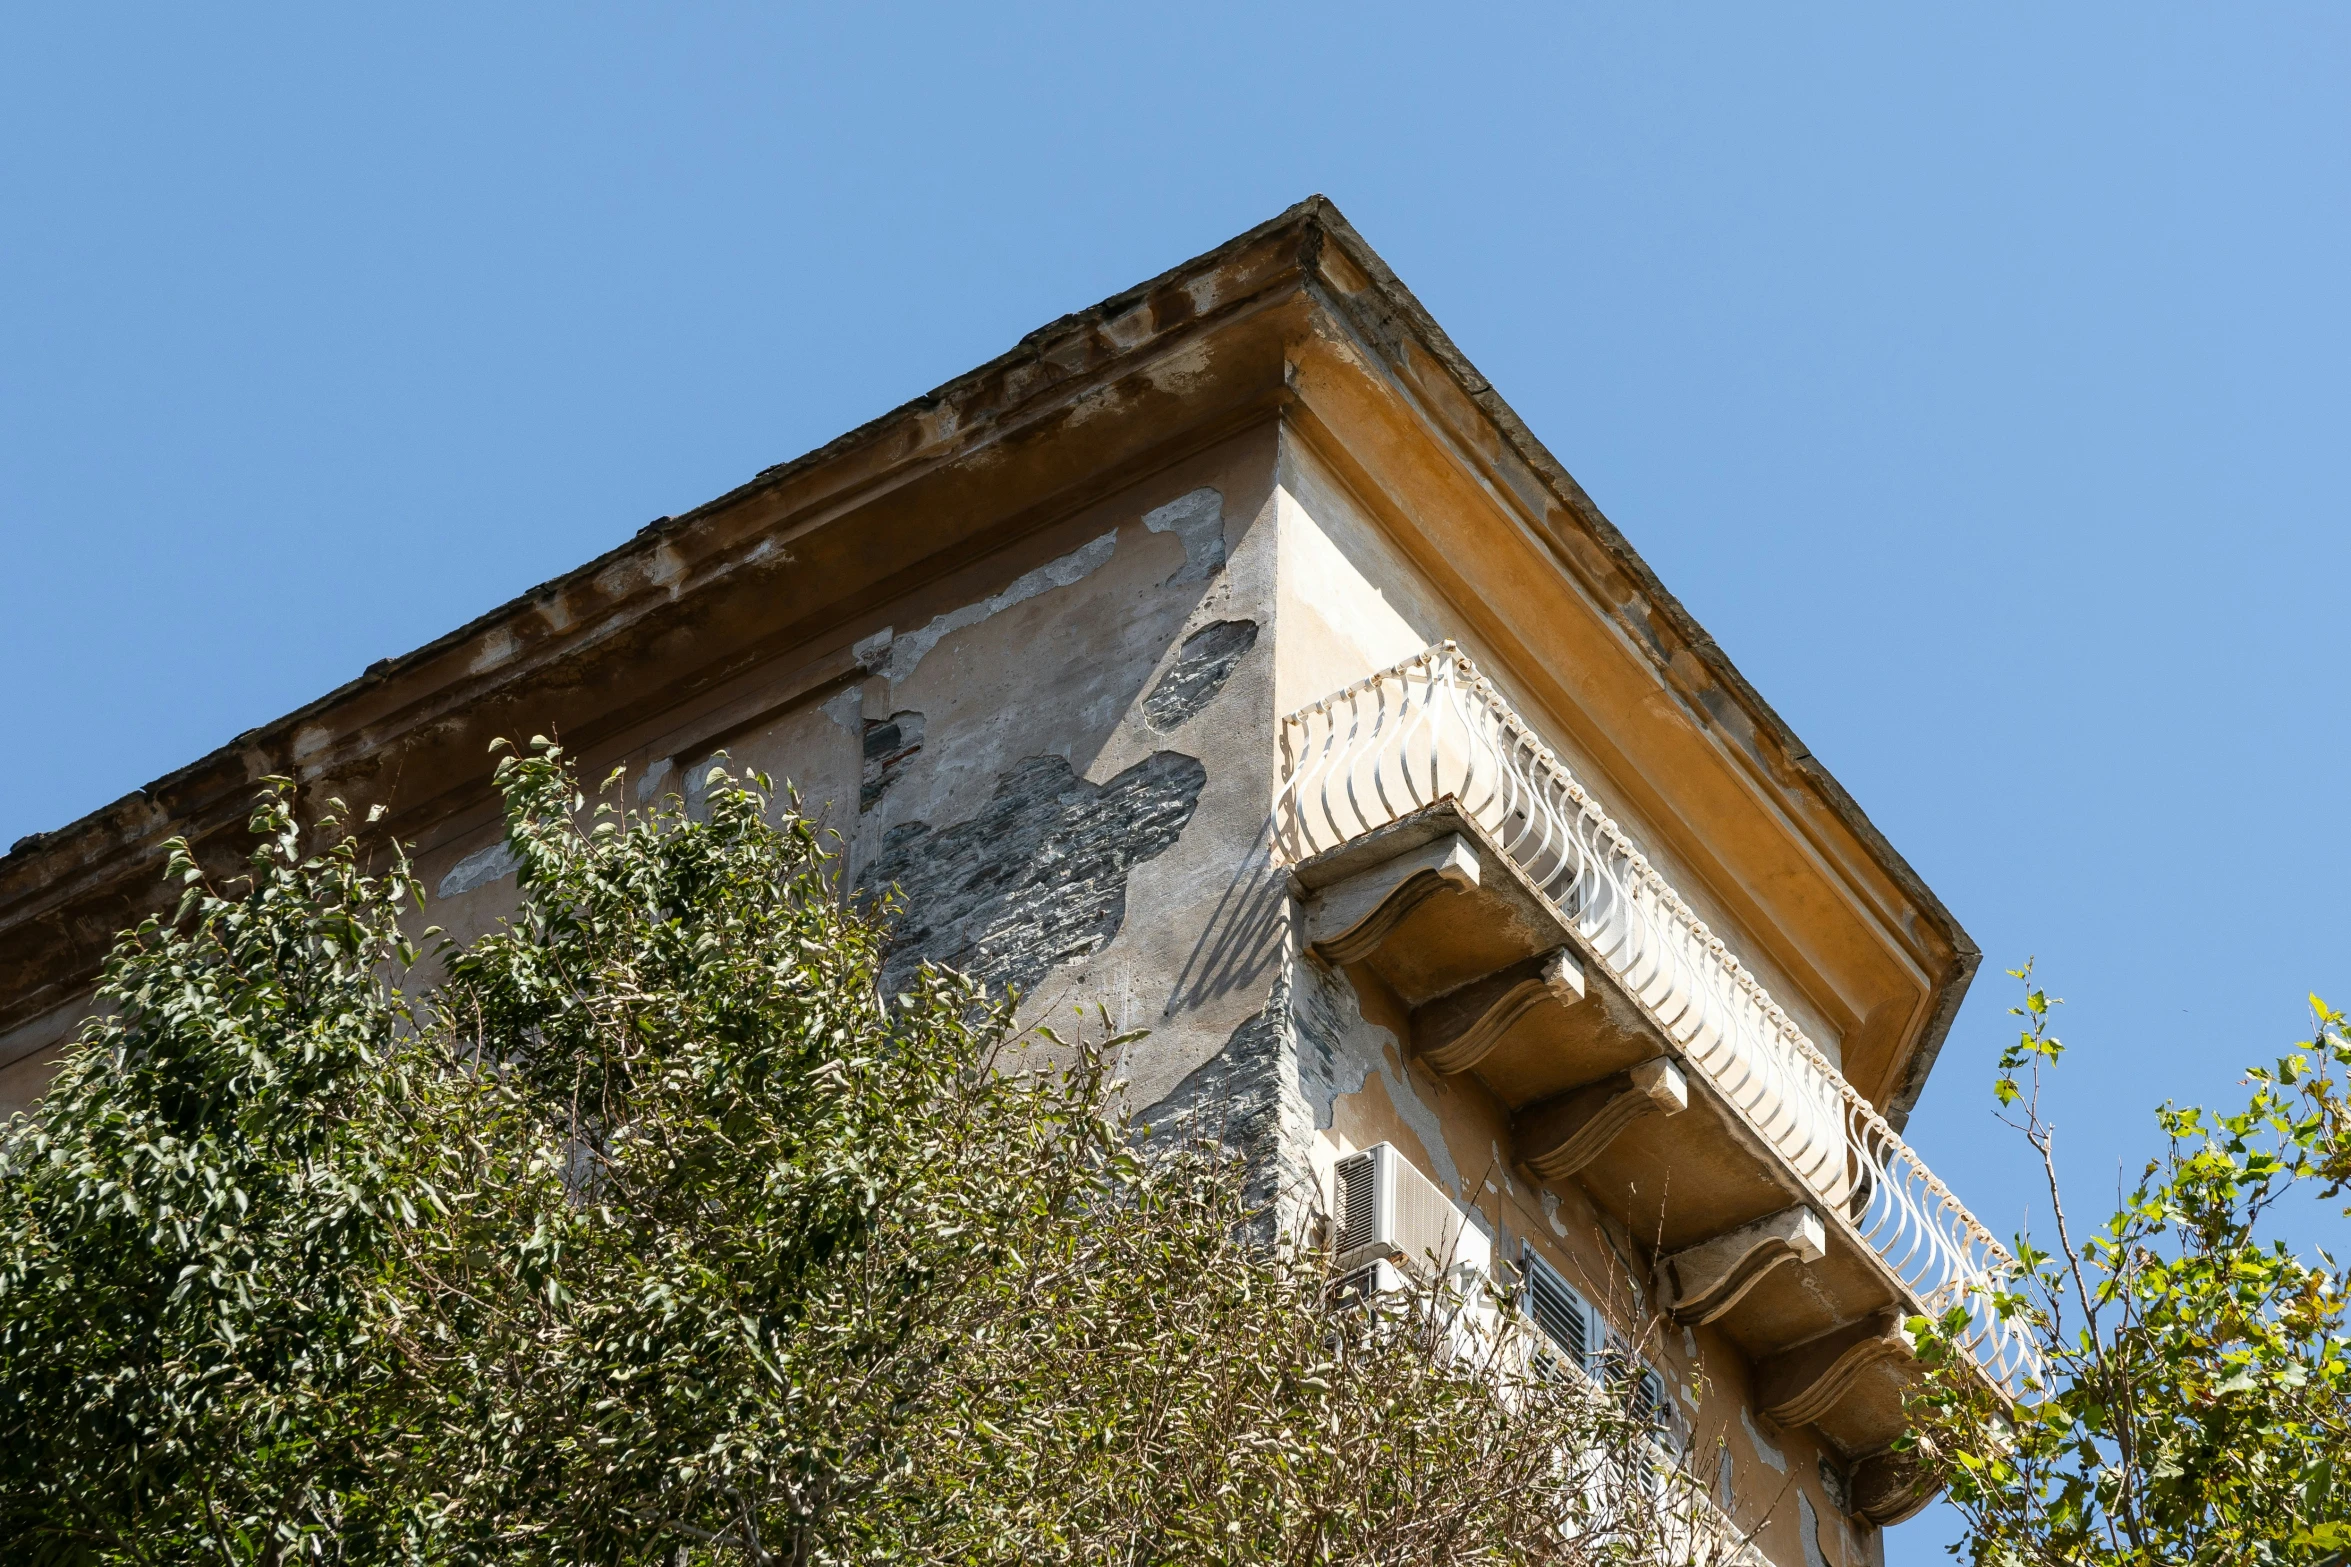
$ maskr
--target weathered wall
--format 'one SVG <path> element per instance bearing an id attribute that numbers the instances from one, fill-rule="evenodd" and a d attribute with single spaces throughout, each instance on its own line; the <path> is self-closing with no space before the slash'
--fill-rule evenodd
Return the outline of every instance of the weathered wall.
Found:
<path id="1" fill-rule="evenodd" d="M 1270 624 L 1275 555 L 1269 509 L 1274 445 L 1270 430 L 1223 443 L 842 630 L 858 655 L 848 678 L 810 683 L 806 651 L 794 650 L 690 722 L 656 719 L 586 759 L 589 775 L 626 765 L 635 801 L 678 792 L 692 808 L 714 757 L 794 786 L 843 853 L 845 880 L 863 896 L 902 891 L 898 974 L 923 957 L 951 963 L 1030 997 L 1023 1015 L 1067 1025 L 1072 1004 L 1106 1007 L 1113 1028 L 1152 1031 L 1125 1064 L 1137 1104 L 1153 1104 L 1258 1013 L 1278 967 L 1278 894 L 1262 838 L 1274 772 Z M 439 897 L 429 914 L 461 937 L 482 930 L 512 906 L 513 881 L 494 817 L 478 810 L 465 830 L 428 849 L 419 864 Z"/>
<path id="2" fill-rule="evenodd" d="M 1114 1028 L 1150 1030 L 1125 1063 L 1134 1102 L 1155 1125 L 1211 1130 L 1260 1155 L 1266 1188 L 1312 1207 L 1338 1155 L 1386 1139 L 1459 1196 L 1509 1253 L 1523 1236 L 1626 1323 L 1639 1317 L 1640 1238 L 1619 1233 L 1571 1180 L 1546 1191 L 1509 1168 L 1502 1114 L 1474 1081 L 1437 1079 L 1411 1059 L 1395 999 L 1302 955 L 1287 880 L 1267 841 L 1281 715 L 1446 637 L 1466 647 L 1814 1037 L 1898 1110 L 1909 1101 L 1975 960 L 1965 935 L 1336 213 L 1317 199 L 1196 262 L 1034 334 L 1003 358 L 578 570 L 75 824 L 0 857 L 0 1112 L 31 1101 L 84 1003 L 71 999 L 110 934 L 148 902 L 165 834 L 187 833 L 212 864 L 226 864 L 255 781 L 273 771 L 392 814 L 434 896 L 428 916 L 464 936 L 490 927 L 516 896 L 482 748 L 490 736 L 559 727 L 591 779 L 625 765 L 632 798 L 694 794 L 714 752 L 792 783 L 839 838 L 848 888 L 906 890 L 903 964 L 931 955 L 1025 990 L 1032 1020 L 1099 1004 Z M 1705 1328 L 1656 1346 L 1656 1362 L 1700 1399 L 1699 1448 L 1723 1437 L 1736 1510 L 1781 1563 L 1868 1560 L 1877 1536 L 1847 1533 L 1806 1440 L 1756 1423 L 1739 1354 Z"/>
<path id="3" fill-rule="evenodd" d="M 1070 1021 L 1069 1006 L 1104 1007 L 1111 1027 L 1152 1031 L 1125 1064 L 1136 1103 L 1149 1104 L 1210 1056 L 1258 1009 L 1277 967 L 1263 824 L 1273 785 L 1270 664 L 1273 569 L 1270 436 L 1258 435 L 1183 464 L 1058 529 L 1052 558 L 991 595 L 898 631 L 863 697 L 862 720 L 905 731 L 917 713 L 922 736 L 858 819 L 852 875 L 861 888 L 900 887 L 907 901 L 905 954 L 946 960 L 1029 994 L 1026 1016 Z"/>
<path id="4" fill-rule="evenodd" d="M 1138 1103 L 1150 1103 L 1220 1049 L 1261 1006 L 1278 964 L 1279 895 L 1263 838 L 1274 773 L 1270 627 L 1275 554 L 1269 513 L 1275 441 L 1269 427 L 1222 442 L 837 629 L 830 647 L 793 647 L 684 711 L 656 713 L 583 752 L 584 778 L 626 766 L 634 802 L 673 792 L 693 803 L 714 752 L 800 789 L 806 808 L 837 835 L 847 880 L 863 894 L 901 885 L 907 900 L 900 964 L 935 957 L 1028 992 L 1033 1018 L 1100 1003 L 1116 1028 L 1153 1031 L 1127 1064 Z M 424 917 L 463 939 L 491 927 L 516 897 L 485 755 L 475 796 L 419 833 L 416 864 L 431 897 Z M 85 1004 L 75 1001 L 0 1038 L 0 1113 L 32 1103 Z"/>
<path id="5" fill-rule="evenodd" d="M 1475 1079 L 1434 1074 L 1408 1050 L 1409 1015 L 1368 970 L 1340 972 L 1302 953 L 1276 1001 L 1285 1004 L 1291 1035 L 1280 1047 L 1261 1040 L 1256 1053 L 1293 1071 L 1297 1091 L 1287 1099 L 1261 1095 L 1262 1116 L 1311 1129 L 1304 1152 L 1289 1161 L 1324 1195 L 1337 1160 L 1360 1148 L 1388 1141 L 1472 1212 L 1500 1257 L 1515 1258 L 1529 1244 L 1624 1329 L 1649 1320 L 1647 1247 L 1591 1202 L 1576 1179 L 1535 1184 L 1511 1162 L 1508 1114 Z M 1275 501 L 1281 549 L 1275 677 L 1278 710 L 1289 712 L 1448 637 L 1460 643 L 1506 693 L 1515 685 L 1508 665 L 1482 646 L 1466 622 L 1387 542 L 1308 447 L 1285 440 Z M 1643 1355 L 1664 1373 L 1690 1427 L 1696 1458 L 1727 1510 L 1777 1562 L 1856 1564 L 1880 1559 L 1883 1536 L 1831 1502 L 1841 1476 L 1809 1431 L 1780 1431 L 1754 1412 L 1747 1358 L 1712 1328 L 1667 1328 L 1642 1343 Z M 1783 997 L 1793 989 L 1699 888 L 1691 901 Z M 1568 741 L 1554 738 L 1553 746 L 1605 800 L 1605 776 Z M 1832 1052 L 1836 1037 L 1799 996 L 1792 1010 Z M 1637 837 L 1651 840 L 1638 813 L 1625 808 L 1618 817 Z M 1659 863 L 1689 889 L 1688 870 L 1661 854 Z M 1543 728 L 1543 714 L 1519 701 L 1522 715 Z"/>
<path id="6" fill-rule="evenodd" d="M 1289 437 L 1282 442 L 1278 498 L 1283 558 L 1281 608 L 1286 629 L 1277 661 L 1277 706 L 1289 713 L 1442 640 L 1456 641 L 1642 848 L 1735 955 L 1750 968 L 1833 1062 L 1839 1059 L 1840 1033 L 1749 929 L 1710 891 L 1704 878 L 1674 852 L 1671 841 L 1572 738 L 1572 731 L 1529 698 L 1518 670 L 1479 635 L 1474 623 L 1407 562 L 1307 443 Z"/>
<path id="7" fill-rule="evenodd" d="M 0 1092 L 0 1118 L 31 1107 L 39 1098 L 64 1048 L 87 1009 L 87 999 L 75 999 L 0 1036 Z"/>

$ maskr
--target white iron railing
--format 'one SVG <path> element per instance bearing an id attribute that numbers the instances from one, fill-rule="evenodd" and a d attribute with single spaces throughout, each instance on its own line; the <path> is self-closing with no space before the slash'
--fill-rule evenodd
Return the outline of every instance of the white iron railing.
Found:
<path id="1" fill-rule="evenodd" d="M 1491 836 L 1592 948 L 1615 980 L 1823 1200 L 1823 1208 L 1882 1258 L 1929 1316 L 1961 1304 L 1970 1316 L 1969 1349 L 1989 1379 L 2013 1395 L 2040 1371 L 2030 1342 L 1993 1311 L 1990 1295 L 2016 1271 L 2013 1259 L 1824 1056 L 1454 644 L 1447 641 L 1284 718 L 1281 737 L 1285 778 L 1275 809 L 1276 841 L 1293 864 L 1449 796 Z"/>

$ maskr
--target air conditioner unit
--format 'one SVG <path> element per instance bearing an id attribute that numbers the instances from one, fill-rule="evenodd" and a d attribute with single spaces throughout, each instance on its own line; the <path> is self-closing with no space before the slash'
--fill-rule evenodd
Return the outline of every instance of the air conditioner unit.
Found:
<path id="1" fill-rule="evenodd" d="M 1378 1261 L 1393 1261 L 1426 1277 L 1464 1267 L 1483 1275 L 1491 1272 L 1491 1241 L 1450 1198 L 1385 1142 L 1340 1159 L 1334 1171 L 1334 1271 L 1344 1274 Z"/>

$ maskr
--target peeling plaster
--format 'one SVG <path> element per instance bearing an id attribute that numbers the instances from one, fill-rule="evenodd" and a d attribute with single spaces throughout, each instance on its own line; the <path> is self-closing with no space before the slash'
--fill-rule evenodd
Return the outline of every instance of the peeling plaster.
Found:
<path id="1" fill-rule="evenodd" d="M 1253 647 L 1259 634 L 1256 622 L 1245 620 L 1217 621 L 1194 632 L 1182 644 L 1177 656 L 1139 704 L 1143 718 L 1155 729 L 1165 733 L 1186 724 L 1214 702 L 1243 656 Z"/>
<path id="2" fill-rule="evenodd" d="M 1337 1100 L 1361 1091 L 1371 1074 L 1379 1069 L 1377 1045 L 1361 1049 L 1356 1031 L 1363 1023 L 1349 996 L 1344 1003 L 1332 993 L 1332 981 L 1308 964 L 1300 985 L 1299 1016 L 1300 1028 L 1299 1075 L 1302 1094 L 1313 1113 L 1317 1129 L 1328 1130 L 1333 1124 Z"/>
<path id="3" fill-rule="evenodd" d="M 1152 532 L 1174 532 L 1185 548 L 1186 564 L 1162 583 L 1162 587 L 1207 579 L 1223 566 L 1226 558 L 1221 491 L 1205 485 L 1143 515 L 1142 522 Z"/>
<path id="4" fill-rule="evenodd" d="M 1144 371 L 1145 380 L 1155 390 L 1174 396 L 1186 396 L 1211 368 L 1213 355 L 1209 339 L 1203 337 L 1192 340 L 1174 352 L 1163 355 L 1149 364 Z"/>
<path id="5" fill-rule="evenodd" d="M 438 883 L 437 896 L 442 899 L 451 899 L 503 879 L 516 871 L 521 863 L 504 839 L 464 858 Z"/>
<path id="6" fill-rule="evenodd" d="M 650 763 L 636 784 L 636 797 L 641 804 L 651 802 L 656 796 L 661 783 L 674 769 L 674 760 L 670 757 L 661 757 Z"/>
<path id="7" fill-rule="evenodd" d="M 864 694 L 861 688 L 853 685 L 837 694 L 821 705 L 820 711 L 836 725 L 862 745 L 864 730 Z"/>
<path id="8" fill-rule="evenodd" d="M 1788 1474 L 1788 1465 L 1784 1454 L 1763 1436 L 1753 1422 L 1750 1411 L 1742 1404 L 1740 1408 L 1741 1423 L 1749 1437 L 1760 1460 L 1777 1472 L 1783 1475 Z"/>
<path id="9" fill-rule="evenodd" d="M 925 656 L 947 635 L 982 622 L 1007 609 L 1056 588 L 1071 586 L 1107 563 L 1115 552 L 1118 532 L 1114 529 L 1075 551 L 1028 572 L 998 594 L 938 616 L 922 628 L 890 641 L 886 671 L 893 684 L 909 680 Z M 862 657 L 867 644 L 860 643 L 856 648 Z"/>
<path id="10" fill-rule="evenodd" d="M 1829 1567 L 1819 1545 L 1819 1520 L 1807 1496 L 1799 1489 L 1797 1497 L 1799 1517 L 1799 1537 L 1804 1553 L 1806 1567 Z"/>
<path id="11" fill-rule="evenodd" d="M 865 720 L 860 742 L 863 760 L 858 810 L 862 814 L 873 809 L 913 756 L 923 749 L 926 717 L 920 711 L 901 710 L 884 719 Z"/>
<path id="12" fill-rule="evenodd" d="M 868 892 L 898 885 L 906 895 L 884 977 L 885 989 L 896 990 L 925 958 L 970 973 L 997 989 L 1029 990 L 1056 966 L 1106 948 L 1125 922 L 1129 871 L 1173 846 L 1191 817 L 1207 775 L 1199 759 L 1159 750 L 1099 786 L 1073 774 L 1066 758 L 1049 755 L 1026 758 L 1001 776 L 975 816 L 940 830 L 921 820 L 898 823 L 884 834 L 879 855 L 858 877 Z"/>
<path id="13" fill-rule="evenodd" d="M 1847 1477 L 1823 1454 L 1816 1462 L 1824 1497 L 1834 1511 L 1840 1514 L 1849 1513 L 1851 1504 Z"/>
<path id="14" fill-rule="evenodd" d="M 1342 1093 L 1357 1093 L 1376 1069 L 1398 1116 L 1422 1143 L 1438 1177 L 1453 1196 L 1463 1195 L 1463 1181 L 1450 1153 L 1439 1117 L 1418 1095 L 1393 1032 L 1364 1020 L 1352 986 L 1342 977 L 1310 962 L 1298 965 L 1306 982 L 1301 984 L 1301 1079 L 1319 1066 L 1329 1075 L 1309 1088 L 1310 1100 L 1318 1098 L 1327 1085 L 1330 1104 Z M 1318 1125 L 1329 1126 L 1329 1111 L 1317 1104 Z M 1342 1071 L 1353 1070 L 1353 1087 L 1343 1087 Z"/>
<path id="15" fill-rule="evenodd" d="M 707 793 L 713 774 L 723 772 L 740 782 L 746 775 L 729 765 L 733 759 L 722 749 L 705 755 L 687 769 L 684 780 L 684 798 L 687 814 L 693 821 L 707 820 Z"/>
<path id="16" fill-rule="evenodd" d="M 1135 1118 L 1156 1143 L 1207 1138 L 1248 1158 L 1247 1198 L 1254 1205 L 1294 1201 L 1301 1210 L 1319 1206 L 1319 1183 L 1299 1154 L 1311 1139 L 1303 1124 L 1308 1110 L 1296 1088 L 1303 1076 L 1290 975 L 1279 976 L 1263 1010 L 1241 1023 L 1218 1054 L 1189 1073 L 1167 1094 Z"/>
<path id="17" fill-rule="evenodd" d="M 1545 1220 L 1556 1235 L 1562 1238 L 1570 1238 L 1571 1230 L 1559 1219 L 1560 1197 L 1547 1186 L 1540 1190 L 1540 1201 Z"/>
<path id="18" fill-rule="evenodd" d="M 482 673 L 496 668 L 508 661 L 515 653 L 517 645 L 512 632 L 503 626 L 494 628 L 483 636 L 480 649 L 469 666 L 468 673 Z"/>

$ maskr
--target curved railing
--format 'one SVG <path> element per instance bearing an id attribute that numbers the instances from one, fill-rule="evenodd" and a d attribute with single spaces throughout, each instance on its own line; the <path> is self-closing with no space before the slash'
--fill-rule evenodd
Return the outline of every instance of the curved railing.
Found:
<path id="1" fill-rule="evenodd" d="M 1961 1304 L 1969 1315 L 1968 1348 L 1991 1381 L 2014 1395 L 2039 1370 L 2029 1340 L 1993 1311 L 1991 1293 L 2015 1273 L 2015 1261 L 1845 1079 L 1454 644 L 1447 641 L 1284 718 L 1281 739 L 1286 776 L 1275 809 L 1276 840 L 1294 863 L 1448 796 L 1483 827 L 1585 939 L 1617 982 L 1852 1231 L 1884 1261 L 1929 1316 Z"/>

